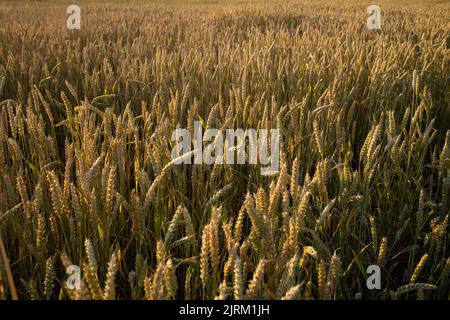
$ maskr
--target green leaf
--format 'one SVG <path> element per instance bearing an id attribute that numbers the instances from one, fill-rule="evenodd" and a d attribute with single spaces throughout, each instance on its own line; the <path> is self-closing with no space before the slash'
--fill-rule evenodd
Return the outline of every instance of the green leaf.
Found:
<path id="1" fill-rule="evenodd" d="M 204 128 L 206 128 L 206 121 L 205 123 L 204 119 L 202 119 L 200 115 L 197 114 L 197 117 L 201 123 Z"/>
<path id="2" fill-rule="evenodd" d="M 38 177 L 39 177 L 40 173 L 38 167 L 34 164 L 26 159 L 25 160 L 26 162 L 29 167 L 32 171 L 35 176 Z"/>
<path id="3" fill-rule="evenodd" d="M 97 227 L 98 227 L 98 230 L 99 238 L 103 240 L 104 236 L 103 230 L 100 224 L 100 222 Z"/>

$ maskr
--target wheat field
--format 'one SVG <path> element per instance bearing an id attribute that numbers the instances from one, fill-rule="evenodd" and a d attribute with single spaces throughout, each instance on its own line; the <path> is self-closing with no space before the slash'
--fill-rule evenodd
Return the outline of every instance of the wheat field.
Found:
<path id="1" fill-rule="evenodd" d="M 345 0 L 295 1 L 77 1 L 81 9 L 81 29 L 66 29 L 68 1 L 1 1 L 0 15 L 0 299 L 450 299 L 450 240 L 448 236 L 450 207 L 450 1 L 377 1 L 382 11 L 381 30 L 369 30 L 366 25 L 368 1 Z M 261 176 L 259 164 L 175 164 L 171 157 L 173 130 L 186 127 L 191 133 L 196 120 L 205 128 L 281 129 L 279 173 Z M 366 284 L 369 265 L 380 266 L 381 289 L 369 290 Z M 68 288 L 66 268 L 72 265 L 81 267 L 81 281 L 79 289 Z"/>

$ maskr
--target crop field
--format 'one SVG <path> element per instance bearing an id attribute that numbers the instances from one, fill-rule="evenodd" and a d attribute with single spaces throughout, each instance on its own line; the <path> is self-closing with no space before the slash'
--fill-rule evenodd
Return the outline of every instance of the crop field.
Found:
<path id="1" fill-rule="evenodd" d="M 0 2 L 0 299 L 195 299 L 235 299 L 239 300 L 284 299 L 450 299 L 450 239 L 448 235 L 450 208 L 450 1 L 366 1 L 349 0 L 289 1 L 143 1 L 78 1 L 81 28 L 68 29 L 71 1 L 5 1 Z M 272 169 L 264 172 L 267 162 L 259 161 L 246 138 L 233 148 L 225 138 L 226 161 L 201 162 L 197 146 L 206 151 L 231 129 L 255 132 L 260 139 L 264 132 L 279 133 L 278 145 L 270 144 Z M 381 8 L 381 29 L 369 29 L 367 6 L 375 4 Z M 194 135 L 182 145 L 194 151 L 182 153 L 175 132 Z M 211 152 L 215 160 L 224 160 L 222 143 Z M 215 133 L 215 139 L 194 139 L 197 131 Z M 242 150 L 243 161 L 232 161 Z"/>

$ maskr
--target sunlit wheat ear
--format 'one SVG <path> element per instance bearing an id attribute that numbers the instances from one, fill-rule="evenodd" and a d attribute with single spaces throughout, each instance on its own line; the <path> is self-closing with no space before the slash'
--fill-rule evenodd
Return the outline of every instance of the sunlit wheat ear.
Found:
<path id="1" fill-rule="evenodd" d="M 297 251 L 299 244 L 297 240 L 300 232 L 300 223 L 297 217 L 291 217 L 293 218 L 289 218 L 288 222 L 286 224 L 287 238 L 283 246 L 282 253 L 285 259 L 291 253 L 289 252 Z"/>
<path id="2" fill-rule="evenodd" d="M 308 191 L 304 191 L 302 194 L 301 200 L 299 204 L 296 212 L 296 216 L 298 227 L 299 230 L 300 228 L 300 227 L 303 223 L 307 208 L 308 208 L 308 203 L 311 196 L 311 193 Z"/>
<path id="3" fill-rule="evenodd" d="M 245 207 L 247 214 L 249 217 L 252 223 L 252 229 L 257 237 L 260 238 L 262 233 L 262 225 L 260 219 L 260 217 L 258 217 L 256 212 L 256 208 L 253 196 L 248 191 L 245 200 Z"/>
<path id="4" fill-rule="evenodd" d="M 372 240 L 372 246 L 375 256 L 378 252 L 378 234 L 376 222 L 375 218 L 372 214 L 371 216 L 369 216 L 370 225 L 370 229 Z"/>
<path id="5" fill-rule="evenodd" d="M 34 88 L 39 99 L 41 103 L 45 110 L 51 125 L 53 126 L 54 124 L 54 118 L 52 113 L 47 102 L 37 87 L 35 86 Z"/>
<path id="6" fill-rule="evenodd" d="M 210 226 L 209 231 L 210 232 L 209 239 L 209 246 L 211 265 L 214 272 L 215 273 L 219 272 L 218 271 L 220 261 L 219 242 L 219 217 L 221 208 L 212 207 L 212 209 Z"/>
<path id="7" fill-rule="evenodd" d="M 175 272 L 175 267 L 173 263 L 172 259 L 169 259 L 166 264 L 165 268 L 164 269 L 164 280 L 165 286 L 167 290 L 167 296 L 170 300 L 170 298 L 175 298 L 176 296 L 178 286 L 177 284 L 177 280 Z"/>
<path id="8" fill-rule="evenodd" d="M 419 76 L 416 69 L 414 69 L 412 79 L 412 88 L 415 95 L 416 96 L 418 96 L 419 92 Z"/>
<path id="9" fill-rule="evenodd" d="M 342 264 L 341 260 L 337 254 L 335 252 L 332 257 L 330 264 L 330 267 L 328 277 L 328 283 L 331 283 L 331 289 L 334 290 L 336 285 L 336 283 L 341 277 L 343 272 L 342 271 Z"/>
<path id="10" fill-rule="evenodd" d="M 274 192 L 270 194 L 269 201 L 269 205 L 268 210 L 270 217 L 273 217 L 275 214 L 276 207 L 281 196 L 285 189 L 288 176 L 287 175 L 287 167 L 285 161 L 282 161 L 281 165 L 281 169 L 279 175 Z"/>
<path id="11" fill-rule="evenodd" d="M 39 253 L 40 252 L 44 257 L 46 253 L 47 238 L 46 235 L 46 229 L 45 218 L 42 213 L 37 216 L 37 220 L 36 241 L 36 247 Z"/>
<path id="12" fill-rule="evenodd" d="M 297 298 L 298 298 L 300 292 L 301 286 L 302 285 L 296 285 L 288 290 L 286 294 L 280 299 L 283 300 L 293 300 Z"/>
<path id="13" fill-rule="evenodd" d="M 167 247 L 171 245 L 176 229 L 182 218 L 183 212 L 182 213 L 182 208 L 180 205 L 173 216 L 166 233 L 165 238 L 165 246 Z"/>
<path id="14" fill-rule="evenodd" d="M 64 210 L 66 206 L 64 205 L 62 201 L 63 199 L 61 187 L 59 183 L 58 179 L 55 173 L 50 171 L 47 175 L 47 180 L 49 184 L 50 192 L 52 201 L 52 205 L 54 213 L 57 217 L 62 217 Z"/>
<path id="15" fill-rule="evenodd" d="M 253 277 L 248 286 L 245 296 L 246 299 L 252 299 L 256 298 L 256 296 L 260 291 L 262 286 L 262 282 L 264 277 L 264 273 L 267 262 L 265 259 L 261 259 L 263 260 L 260 260 L 254 272 Z"/>
<path id="16" fill-rule="evenodd" d="M 242 235 L 243 226 L 245 215 L 245 202 L 244 202 L 240 209 L 236 219 L 236 221 L 234 225 L 234 232 L 233 234 L 235 243 L 236 242 L 240 242 Z"/>
<path id="17" fill-rule="evenodd" d="M 164 167 L 161 172 L 152 183 L 146 194 L 144 202 L 144 208 L 148 208 L 155 195 L 156 189 L 165 176 L 170 170 L 170 169 L 178 163 L 180 163 L 185 159 L 190 157 L 193 156 L 196 151 L 194 150 L 189 152 L 174 159 L 164 166 Z"/>
<path id="18" fill-rule="evenodd" d="M 295 284 L 297 267 L 298 267 L 298 255 L 294 253 L 294 256 L 289 260 L 288 265 L 281 269 L 284 270 L 281 277 L 277 290 L 277 296 L 281 297 L 284 294 Z"/>
<path id="19" fill-rule="evenodd" d="M 210 177 L 209 182 L 209 188 L 213 190 L 215 188 L 218 176 L 222 167 L 222 166 L 218 160 L 213 166 Z"/>
<path id="20" fill-rule="evenodd" d="M 193 293 L 191 289 L 192 287 L 192 272 L 193 268 L 192 267 L 188 267 L 184 283 L 184 296 L 185 300 L 191 300 L 192 294 Z"/>
<path id="21" fill-rule="evenodd" d="M 236 257 L 234 264 L 233 281 L 233 292 L 234 300 L 242 300 L 243 296 L 243 289 L 242 268 L 242 263 L 240 258 Z"/>
<path id="22" fill-rule="evenodd" d="M 156 270 L 153 275 L 152 277 L 151 294 L 152 299 L 163 299 L 164 297 L 164 274 L 165 264 L 162 262 L 157 265 L 157 266 Z"/>
<path id="23" fill-rule="evenodd" d="M 154 299 L 152 289 L 152 283 L 151 278 L 147 277 L 144 280 L 144 286 L 145 296 L 147 300 L 152 300 Z"/>
<path id="24" fill-rule="evenodd" d="M 217 104 L 212 107 L 207 120 L 206 128 L 212 128 L 214 127 L 216 122 L 217 122 L 219 109 L 219 104 Z"/>
<path id="25" fill-rule="evenodd" d="M 165 244 L 162 240 L 158 240 L 157 242 L 156 249 L 156 260 L 158 264 L 160 264 L 164 262 L 166 258 L 167 254 L 167 248 Z"/>
<path id="26" fill-rule="evenodd" d="M 55 274 L 53 258 L 51 257 L 47 259 L 46 264 L 46 271 L 44 283 L 44 293 L 45 299 L 50 300 L 54 286 L 54 279 L 56 275 Z"/>
<path id="27" fill-rule="evenodd" d="M 132 190 L 131 195 L 131 211 L 132 229 L 138 242 L 140 243 L 143 241 L 144 237 L 145 220 L 144 211 L 141 200 L 139 198 L 135 190 Z"/>
<path id="28" fill-rule="evenodd" d="M 294 197 L 296 193 L 299 186 L 299 160 L 297 156 L 292 163 L 291 173 L 290 180 L 290 186 L 291 196 Z"/>
<path id="29" fill-rule="evenodd" d="M 377 265 L 381 267 L 385 264 L 385 260 L 387 251 L 388 242 L 387 237 L 383 237 L 381 241 L 377 261 Z"/>
<path id="30" fill-rule="evenodd" d="M 87 239 L 85 241 L 85 253 L 88 260 L 88 262 L 92 269 L 96 271 L 97 269 L 97 262 L 94 251 L 93 246 L 91 240 Z"/>
<path id="31" fill-rule="evenodd" d="M 317 177 L 317 182 L 318 190 L 321 196 L 324 197 L 324 198 L 326 202 L 328 198 L 327 195 L 327 185 L 328 167 L 328 163 L 327 159 L 326 159 L 317 163 L 315 175 L 316 179 Z"/>
<path id="32" fill-rule="evenodd" d="M 115 298 L 115 282 L 116 274 L 119 268 L 119 262 L 116 253 L 113 253 L 108 264 L 108 268 L 106 276 L 105 286 L 103 296 L 104 300 L 114 300 Z"/>
<path id="33" fill-rule="evenodd" d="M 65 142 L 65 157 L 66 161 L 64 171 L 64 181 L 63 188 L 64 202 L 69 203 L 70 190 L 70 186 L 73 166 L 74 160 L 73 144 L 70 144 L 67 139 Z"/>
<path id="34" fill-rule="evenodd" d="M 319 297 L 322 299 L 329 299 L 330 295 L 329 288 L 326 282 L 326 267 L 324 261 L 320 261 L 317 271 L 318 273 L 318 285 Z"/>
<path id="35" fill-rule="evenodd" d="M 105 206 L 105 210 L 108 215 L 112 215 L 113 214 L 114 202 L 114 192 L 116 177 L 116 171 L 115 167 L 112 167 L 109 172 L 107 182 L 106 189 Z"/>
<path id="36" fill-rule="evenodd" d="M 320 131 L 320 129 L 317 120 L 314 120 L 313 124 L 314 136 L 315 141 L 317 149 L 322 158 L 324 157 L 324 154 L 323 137 Z"/>
<path id="37" fill-rule="evenodd" d="M 16 179 L 16 188 L 19 193 L 27 219 L 28 219 L 32 218 L 30 216 L 31 214 L 29 205 L 28 201 L 29 201 L 25 184 L 24 179 L 22 175 L 18 175 Z"/>
<path id="38" fill-rule="evenodd" d="M 185 226 L 185 230 L 186 236 L 191 236 L 195 235 L 196 232 L 195 231 L 194 224 L 193 224 L 191 216 L 188 211 L 185 207 L 181 207 L 180 209 L 182 214 L 182 216 Z"/>
<path id="39" fill-rule="evenodd" d="M 424 254 L 416 266 L 411 277 L 410 281 L 411 283 L 415 283 L 418 279 L 418 278 L 428 259 L 428 254 Z"/>
<path id="40" fill-rule="evenodd" d="M 289 213 L 291 210 L 291 204 L 289 192 L 286 188 L 282 194 L 282 198 L 281 205 L 282 212 Z"/>
<path id="41" fill-rule="evenodd" d="M 432 232 L 434 238 L 438 247 L 440 247 L 443 238 L 446 233 L 446 231 L 448 223 L 448 219 L 449 215 L 445 215 L 444 219 L 434 219 L 432 220 L 430 225 Z"/>
<path id="42" fill-rule="evenodd" d="M 232 226 L 233 224 L 231 220 L 230 222 L 222 224 L 222 229 L 225 236 L 226 248 L 228 253 L 231 252 L 235 242 L 233 237 L 232 230 Z"/>
<path id="43" fill-rule="evenodd" d="M 208 278 L 209 272 L 209 257 L 210 235 L 210 225 L 206 225 L 203 229 L 202 237 L 201 242 L 200 263 L 200 276 L 203 286 L 206 286 L 209 276 Z"/>
<path id="44" fill-rule="evenodd" d="M 97 275 L 97 274 L 93 268 L 89 263 L 83 263 L 82 268 L 84 275 L 88 285 L 90 295 L 91 295 L 92 299 L 97 300 L 102 300 L 103 298 L 103 293 L 100 287 L 99 281 Z"/>
<path id="45" fill-rule="evenodd" d="M 223 275 L 224 281 L 228 279 L 228 278 L 232 276 L 232 273 L 234 269 L 235 258 L 236 258 L 238 250 L 239 249 L 237 244 L 235 244 L 231 249 L 229 253 L 228 258 L 224 265 L 223 270 Z"/>
<path id="46" fill-rule="evenodd" d="M 263 216 L 266 211 L 267 213 L 267 204 L 268 206 L 267 200 L 267 196 L 263 188 L 261 186 L 258 190 L 255 198 L 256 210 L 259 216 Z"/>
<path id="47" fill-rule="evenodd" d="M 444 145 L 441 152 L 439 162 L 439 176 L 441 177 L 444 175 L 445 169 L 449 170 L 450 164 L 450 130 L 448 130 L 446 134 L 445 141 Z"/>
<path id="48" fill-rule="evenodd" d="M 318 221 L 317 219 L 317 224 L 320 225 L 322 225 L 328 218 L 332 209 L 336 202 L 336 198 L 334 199 L 333 199 L 329 202 L 320 215 Z"/>
<path id="49" fill-rule="evenodd" d="M 424 209 L 425 205 L 424 201 L 425 193 L 423 189 L 422 188 L 420 194 L 419 199 L 418 210 L 416 214 L 417 219 L 416 226 L 417 224 L 416 231 L 416 237 L 419 238 L 423 227 L 424 221 Z"/>

